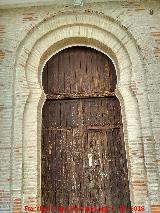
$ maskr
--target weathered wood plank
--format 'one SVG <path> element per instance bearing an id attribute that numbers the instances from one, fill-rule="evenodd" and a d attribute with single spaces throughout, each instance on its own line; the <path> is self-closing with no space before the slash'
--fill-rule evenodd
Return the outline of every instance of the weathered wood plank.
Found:
<path id="1" fill-rule="evenodd" d="M 130 201 L 128 178 L 126 155 L 124 143 L 120 104 L 114 93 L 116 85 L 116 75 L 114 67 L 110 60 L 101 53 L 89 48 L 81 47 L 74 47 L 65 50 L 52 57 L 47 64 L 44 71 L 42 80 L 44 90 L 47 96 L 47 100 L 44 105 L 42 113 L 42 177 L 42 204 L 46 206 L 50 204 L 60 206 L 67 206 L 75 204 L 83 206 L 87 205 L 101 207 L 106 205 L 110 206 L 112 205 L 116 206 L 121 204 L 122 200 L 126 199 L 126 203 Z M 118 208 L 111 212 L 118 213 Z"/>

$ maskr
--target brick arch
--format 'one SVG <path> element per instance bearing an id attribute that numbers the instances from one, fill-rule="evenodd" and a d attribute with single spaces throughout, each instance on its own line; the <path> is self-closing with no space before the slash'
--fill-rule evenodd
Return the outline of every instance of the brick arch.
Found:
<path id="1" fill-rule="evenodd" d="M 152 186 L 148 184 L 148 180 L 154 177 L 150 177 L 150 172 L 145 163 L 146 160 L 149 161 L 149 153 L 154 152 L 154 146 L 149 149 L 146 140 L 152 140 L 152 134 L 150 131 L 150 125 L 149 110 L 147 104 L 147 98 L 144 91 L 145 74 L 143 68 L 140 55 L 138 53 L 134 39 L 128 33 L 120 24 L 110 18 L 95 14 L 89 14 L 85 13 L 60 14 L 54 17 L 51 17 L 41 23 L 28 34 L 21 44 L 17 52 L 17 58 L 15 66 L 14 110 L 13 152 L 12 181 L 13 186 L 12 189 L 13 199 L 19 197 L 22 201 L 19 208 L 23 208 L 26 203 L 30 204 L 32 199 L 35 206 L 40 203 L 40 152 L 41 130 L 41 111 L 45 98 L 41 83 L 41 75 L 45 62 L 53 55 L 57 52 L 69 46 L 78 45 L 87 45 L 101 51 L 110 57 L 115 65 L 118 78 L 116 93 L 121 105 L 123 121 L 125 142 L 127 155 L 130 185 L 131 199 L 133 205 L 144 205 L 149 212 L 148 192 L 152 190 Z M 16 156 L 14 150 L 18 145 L 20 148 L 21 156 Z M 17 157 L 19 165 L 22 170 L 16 171 L 16 167 Z M 147 125 L 148 131 L 146 135 L 143 125 Z M 19 176 L 19 180 L 17 184 L 15 177 Z"/>

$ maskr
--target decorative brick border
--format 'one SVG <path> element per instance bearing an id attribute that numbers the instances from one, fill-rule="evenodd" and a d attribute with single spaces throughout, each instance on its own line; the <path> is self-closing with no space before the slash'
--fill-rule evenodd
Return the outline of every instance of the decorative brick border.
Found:
<path id="1" fill-rule="evenodd" d="M 108 17 L 105 17 L 101 14 L 97 14 L 93 11 L 88 13 L 82 11 L 77 13 L 72 12 L 68 13 L 59 14 L 44 21 L 31 31 L 22 42 L 17 52 L 17 58 L 15 66 L 15 77 L 14 75 L 15 87 L 13 93 L 14 112 L 13 117 L 13 123 L 12 166 L 12 192 L 13 210 L 15 207 L 15 200 L 18 199 L 21 201 L 14 212 L 21 212 L 25 204 L 33 205 L 35 206 L 40 205 L 40 183 L 41 141 L 41 111 L 45 98 L 41 83 L 41 74 L 45 63 L 52 55 L 68 46 L 79 45 L 84 45 L 92 47 L 103 52 L 111 58 L 115 65 L 117 73 L 118 81 L 116 93 L 120 101 L 122 112 L 124 131 L 124 136 L 127 155 L 131 197 L 132 205 L 145 205 L 146 212 L 150 212 L 150 201 L 159 201 L 159 197 L 157 166 L 155 159 L 155 151 L 151 129 L 148 103 L 145 85 L 145 75 L 140 55 L 136 47 L 135 41 L 125 28 L 115 21 Z"/>

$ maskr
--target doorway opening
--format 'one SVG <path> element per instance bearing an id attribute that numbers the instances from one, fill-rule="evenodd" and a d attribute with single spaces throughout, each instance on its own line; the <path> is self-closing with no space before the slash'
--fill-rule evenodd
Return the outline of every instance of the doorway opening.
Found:
<path id="1" fill-rule="evenodd" d="M 41 166 L 41 202 L 43 206 L 60 207 L 78 206 L 84 208 L 93 206 L 97 208 L 108 207 L 112 207 L 114 212 L 119 212 L 119 208 L 123 203 L 127 208 L 122 212 L 131 212 L 127 207 L 130 202 L 130 196 L 128 178 L 128 173 L 125 146 L 123 136 L 123 127 L 121 115 L 121 109 L 119 101 L 115 95 L 115 91 L 117 80 L 115 68 L 111 60 L 104 54 L 98 51 L 88 47 L 80 46 L 82 47 L 70 47 L 58 53 L 48 60 L 44 68 L 42 79 L 43 88 L 46 95 L 46 100 L 42 110 L 42 125 Z"/>

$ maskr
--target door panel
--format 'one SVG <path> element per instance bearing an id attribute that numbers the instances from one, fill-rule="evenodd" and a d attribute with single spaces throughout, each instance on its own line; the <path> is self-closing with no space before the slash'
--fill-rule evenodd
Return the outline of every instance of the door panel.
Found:
<path id="1" fill-rule="evenodd" d="M 67 49 L 59 53 L 49 60 L 44 68 L 43 79 L 44 90 L 47 95 L 47 99 L 44 105 L 42 113 L 42 194 L 42 204 L 46 206 L 52 205 L 55 206 L 67 206 L 75 204 L 82 206 L 94 206 L 98 207 L 109 206 L 119 206 L 125 198 L 126 203 L 130 201 L 129 191 L 128 176 L 126 156 L 124 143 L 120 104 L 114 93 L 116 82 L 115 70 L 110 60 L 104 55 L 90 48 L 77 47 Z M 118 210 L 113 211 L 118 213 Z"/>
<path id="2" fill-rule="evenodd" d="M 48 61 L 44 69 L 43 78 L 43 87 L 46 94 L 51 95 L 73 95 L 78 94 L 81 96 L 88 94 L 97 94 L 105 93 L 105 91 L 114 92 L 116 84 L 116 75 L 114 67 L 111 61 L 105 55 L 94 50 L 90 48 L 80 47 L 73 47 L 63 51 L 56 55 Z"/>

